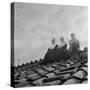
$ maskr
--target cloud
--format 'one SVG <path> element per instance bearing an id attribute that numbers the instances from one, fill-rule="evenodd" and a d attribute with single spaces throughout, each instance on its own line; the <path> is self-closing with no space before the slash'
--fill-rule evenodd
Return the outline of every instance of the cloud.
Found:
<path id="1" fill-rule="evenodd" d="M 87 20 L 88 22 L 87 15 L 87 7 L 81 6 L 74 6 L 56 5 L 38 4 L 36 4 L 16 3 L 15 12 L 15 63 L 17 66 L 18 60 L 18 58 L 21 58 L 21 61 L 19 62 L 23 63 L 27 62 L 31 60 L 38 60 L 39 58 L 43 58 L 50 44 L 50 40 L 54 37 L 56 38 L 58 44 L 60 36 L 64 36 L 67 43 L 70 38 L 70 33 L 73 32 L 75 33 L 77 37 L 81 42 L 81 47 L 85 47 L 88 42 L 88 25 Z"/>

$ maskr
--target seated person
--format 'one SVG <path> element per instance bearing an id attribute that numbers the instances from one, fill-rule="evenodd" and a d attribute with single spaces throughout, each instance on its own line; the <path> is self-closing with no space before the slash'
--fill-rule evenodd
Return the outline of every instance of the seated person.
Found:
<path id="1" fill-rule="evenodd" d="M 80 45 L 80 42 L 75 38 L 75 34 L 73 33 L 71 33 L 71 40 L 69 40 L 69 51 L 68 49 L 69 53 L 70 57 L 71 56 L 75 54 L 76 54 L 79 49 Z"/>
<path id="2" fill-rule="evenodd" d="M 55 40 L 54 37 L 51 41 L 51 46 L 49 47 L 47 52 L 42 62 L 40 63 L 44 65 L 51 63 L 53 63 L 56 59 L 55 58 L 56 46 Z"/>
<path id="3" fill-rule="evenodd" d="M 89 62 L 88 61 L 88 48 L 86 46 L 82 52 L 81 51 L 80 57 L 82 64 Z"/>
<path id="4" fill-rule="evenodd" d="M 70 59 L 69 58 L 69 56 L 67 50 L 67 44 L 64 40 L 64 37 L 61 37 L 60 40 L 60 44 L 55 47 L 57 48 L 56 55 L 57 61 L 64 60 Z"/>

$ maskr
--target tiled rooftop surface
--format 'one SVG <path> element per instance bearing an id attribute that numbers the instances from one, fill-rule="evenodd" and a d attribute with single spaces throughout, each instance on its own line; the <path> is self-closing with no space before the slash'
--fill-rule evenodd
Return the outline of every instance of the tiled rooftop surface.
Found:
<path id="1" fill-rule="evenodd" d="M 62 61 L 60 62 L 55 62 L 47 65 L 43 65 L 43 66 L 38 63 L 39 64 L 33 65 L 32 64 L 32 68 L 30 65 L 27 65 L 23 70 L 23 67 L 20 68 L 22 68 L 20 72 L 18 71 L 14 74 L 15 80 L 14 78 L 15 86 L 16 87 L 26 87 L 31 86 L 29 87 L 36 86 L 42 86 L 55 85 L 59 85 L 74 84 L 79 84 L 84 83 L 84 84 L 88 82 L 88 67 L 86 58 L 83 58 L 83 64 L 82 61 L 80 58 L 76 57 L 77 58 L 70 59 L 63 62 Z"/>

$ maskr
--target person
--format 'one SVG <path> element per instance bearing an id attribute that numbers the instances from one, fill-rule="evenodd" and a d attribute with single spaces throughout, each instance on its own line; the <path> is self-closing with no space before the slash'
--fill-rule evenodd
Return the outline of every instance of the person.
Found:
<path id="1" fill-rule="evenodd" d="M 56 53 L 57 61 L 65 60 L 69 59 L 69 56 L 67 50 L 67 43 L 65 41 L 63 35 L 60 39 L 60 43 L 57 45 L 57 49 Z"/>
<path id="2" fill-rule="evenodd" d="M 56 58 L 55 54 L 56 56 L 55 52 L 56 54 L 56 44 L 55 39 L 54 37 L 51 41 L 51 44 L 47 51 L 45 56 L 42 62 L 40 63 L 44 65 L 55 62 Z"/>
<path id="3" fill-rule="evenodd" d="M 88 48 L 86 47 L 85 46 L 80 55 L 81 63 L 83 64 L 88 62 Z"/>
<path id="4" fill-rule="evenodd" d="M 80 45 L 80 44 L 79 40 L 77 40 L 74 33 L 71 33 L 71 40 L 69 40 L 69 50 L 68 50 L 70 57 L 78 52 Z"/>

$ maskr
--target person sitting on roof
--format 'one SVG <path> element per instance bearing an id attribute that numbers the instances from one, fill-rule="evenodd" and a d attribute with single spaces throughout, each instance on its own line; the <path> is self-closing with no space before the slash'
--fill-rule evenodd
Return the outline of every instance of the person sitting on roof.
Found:
<path id="1" fill-rule="evenodd" d="M 64 37 L 61 37 L 60 39 L 60 43 L 55 47 L 57 48 L 56 53 L 57 61 L 64 60 L 70 59 L 69 58 L 69 56 L 67 50 L 67 44 L 64 39 Z"/>
<path id="2" fill-rule="evenodd" d="M 77 53 L 79 49 L 80 45 L 79 39 L 78 41 L 75 37 L 75 34 L 73 33 L 71 33 L 71 40 L 69 40 L 69 51 L 68 49 L 69 53 L 70 57 L 71 56 Z"/>
<path id="3" fill-rule="evenodd" d="M 54 37 L 51 41 L 51 44 L 47 51 L 45 56 L 42 62 L 41 63 L 41 64 L 46 65 L 46 64 L 53 63 L 56 59 L 55 52 L 56 54 L 56 44 L 55 39 Z"/>

